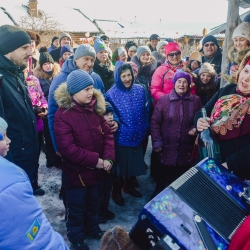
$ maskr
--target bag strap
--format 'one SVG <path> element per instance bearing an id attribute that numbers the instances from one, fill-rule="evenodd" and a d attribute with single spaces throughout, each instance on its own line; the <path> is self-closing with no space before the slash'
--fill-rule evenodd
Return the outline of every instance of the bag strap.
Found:
<path id="1" fill-rule="evenodd" d="M 161 87 L 163 91 L 164 82 L 164 78 L 166 74 L 171 70 L 169 69 L 163 74 L 162 81 L 162 87 Z"/>

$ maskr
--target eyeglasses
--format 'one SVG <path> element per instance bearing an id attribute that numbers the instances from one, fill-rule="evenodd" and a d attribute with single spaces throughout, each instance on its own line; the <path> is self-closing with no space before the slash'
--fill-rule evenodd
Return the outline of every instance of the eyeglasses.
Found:
<path id="1" fill-rule="evenodd" d="M 203 46 L 206 47 L 212 46 L 211 47 L 215 46 L 215 43 L 207 43 Z"/>
<path id="2" fill-rule="evenodd" d="M 173 53 L 169 53 L 168 55 L 169 57 L 173 57 L 176 56 L 176 57 L 180 55 L 182 53 L 180 52 L 177 52 Z"/>

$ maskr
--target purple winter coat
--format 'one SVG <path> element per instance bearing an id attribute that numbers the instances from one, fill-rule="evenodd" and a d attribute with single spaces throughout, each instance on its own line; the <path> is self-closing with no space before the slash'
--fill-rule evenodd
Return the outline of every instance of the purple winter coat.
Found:
<path id="1" fill-rule="evenodd" d="M 153 115 L 151 119 L 151 132 L 153 148 L 162 147 L 162 151 L 158 154 L 158 158 L 160 162 L 164 165 L 171 166 L 183 166 L 189 163 L 191 155 L 195 140 L 195 136 L 191 136 L 187 133 L 194 127 L 194 119 L 195 113 L 201 109 L 202 105 L 199 97 L 189 93 L 182 99 L 179 98 L 174 89 L 170 93 L 162 97 L 158 102 L 154 110 Z"/>
<path id="2" fill-rule="evenodd" d="M 102 93 L 94 89 L 94 94 L 91 103 L 85 106 L 81 105 L 72 99 L 67 89 L 66 83 L 62 83 L 54 93 L 55 99 L 59 107 L 55 115 L 54 128 L 57 144 L 63 160 L 62 170 L 66 175 L 68 179 L 68 187 L 79 187 L 97 184 L 105 175 L 107 172 L 102 169 L 97 169 L 96 167 L 99 158 L 115 161 L 115 157 L 114 142 L 113 135 L 103 115 L 105 111 L 105 101 Z"/>

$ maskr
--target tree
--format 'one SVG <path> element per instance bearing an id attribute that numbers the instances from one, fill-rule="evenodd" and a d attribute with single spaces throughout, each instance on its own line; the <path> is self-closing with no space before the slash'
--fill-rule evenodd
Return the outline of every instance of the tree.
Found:
<path id="1" fill-rule="evenodd" d="M 49 46 L 51 42 L 51 38 L 54 36 L 59 36 L 62 32 L 63 28 L 61 24 L 56 20 L 55 20 L 53 16 L 49 14 L 42 10 L 39 10 L 37 16 L 33 15 L 31 15 L 27 10 L 27 14 L 25 16 L 21 16 L 19 22 L 18 22 L 21 28 L 38 33 L 42 38 L 42 41 L 41 46 Z"/>

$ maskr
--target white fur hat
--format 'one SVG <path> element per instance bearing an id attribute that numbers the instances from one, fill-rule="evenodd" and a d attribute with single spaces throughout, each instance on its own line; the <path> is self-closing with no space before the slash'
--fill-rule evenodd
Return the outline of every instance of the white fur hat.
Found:
<path id="1" fill-rule="evenodd" d="M 235 29 L 233 33 L 232 38 L 233 40 L 236 37 L 242 37 L 246 39 L 250 42 L 250 23 L 244 22 L 242 23 L 240 23 Z"/>

